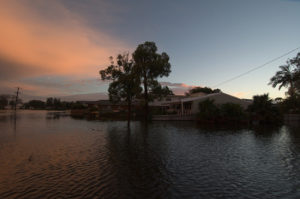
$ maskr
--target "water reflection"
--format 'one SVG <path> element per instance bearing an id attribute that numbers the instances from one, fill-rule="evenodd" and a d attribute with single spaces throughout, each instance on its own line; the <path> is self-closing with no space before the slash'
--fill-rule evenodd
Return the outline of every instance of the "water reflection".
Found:
<path id="1" fill-rule="evenodd" d="M 200 126 L 194 123 L 186 122 L 154 122 L 147 125 L 139 122 L 133 122 L 129 130 L 126 122 L 110 122 L 77 120 L 54 113 L 41 111 L 21 111 L 14 115 L 12 113 L 0 114 L 0 198 L 97 198 L 269 198 L 299 198 L 300 176 L 300 137 L 298 128 L 286 126 L 276 127 L 259 127 L 254 128 L 214 126 Z"/>
<path id="2" fill-rule="evenodd" d="M 114 196 L 117 198 L 167 198 L 169 184 L 170 184 L 166 169 L 158 154 L 149 146 L 148 130 L 147 126 L 142 124 L 139 128 L 140 129 L 120 128 L 112 126 L 108 129 L 107 140 L 107 146 L 109 153 L 109 162 L 112 166 L 114 171 L 114 177 L 117 181 L 117 190 L 120 192 Z"/>

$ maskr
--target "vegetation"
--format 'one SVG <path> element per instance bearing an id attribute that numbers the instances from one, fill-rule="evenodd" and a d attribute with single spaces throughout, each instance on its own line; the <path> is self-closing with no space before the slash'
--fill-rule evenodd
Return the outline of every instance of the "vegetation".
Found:
<path id="1" fill-rule="evenodd" d="M 7 95 L 0 95 L 0 109 L 3 109 L 8 105 L 9 101 L 9 96 Z"/>
<path id="2" fill-rule="evenodd" d="M 25 109 L 34 108 L 32 109 L 37 109 L 41 110 L 46 108 L 46 103 L 44 101 L 38 100 L 33 100 L 29 101 L 30 102 L 24 104 Z"/>
<path id="3" fill-rule="evenodd" d="M 112 57 L 110 57 L 111 65 L 105 69 L 100 71 L 100 73 L 102 80 L 110 80 L 112 81 L 109 85 L 108 89 L 110 101 L 116 102 L 125 101 L 128 103 L 128 125 L 130 124 L 131 114 L 131 109 L 132 101 L 141 93 L 142 89 L 140 86 L 140 78 L 136 74 L 136 68 L 134 68 L 134 64 L 133 60 L 129 59 L 129 54 L 124 54 L 122 55 L 118 55 L 116 61 L 116 65 L 114 62 Z"/>
<path id="4" fill-rule="evenodd" d="M 245 120 L 246 114 L 242 107 L 238 104 L 230 103 L 225 103 L 220 106 L 220 114 L 223 120 L 227 120 L 234 121 L 236 122 Z"/>
<path id="5" fill-rule="evenodd" d="M 149 94 L 150 94 L 150 100 L 152 100 L 156 98 L 159 98 L 157 99 L 162 100 L 163 97 L 170 95 L 174 95 L 174 93 L 167 87 L 169 86 L 164 86 L 164 87 L 160 85 L 157 81 L 153 81 L 150 87 L 151 87 L 151 90 Z"/>
<path id="6" fill-rule="evenodd" d="M 149 95 L 149 91 L 154 88 L 150 87 L 158 84 L 157 78 L 160 77 L 168 76 L 171 71 L 171 66 L 169 62 L 169 56 L 165 52 L 161 53 L 162 54 L 157 53 L 157 48 L 155 42 L 146 42 L 139 45 L 133 54 L 133 58 L 136 70 L 135 73 L 140 78 L 143 85 L 143 95 L 145 103 L 145 118 L 147 121 L 149 114 L 149 108 L 148 103 L 150 99 Z"/>
<path id="7" fill-rule="evenodd" d="M 199 111 L 198 118 L 202 121 L 207 121 L 217 123 L 239 122 L 243 122 L 246 118 L 246 114 L 242 107 L 238 104 L 230 103 L 225 103 L 221 105 L 215 105 L 214 100 L 208 99 L 205 100 L 199 103 Z"/>
<path id="8" fill-rule="evenodd" d="M 290 61 L 291 65 L 293 65 L 295 69 L 294 69 L 295 85 L 295 90 L 297 95 L 300 95 L 300 52 L 299 52 L 296 57 L 291 59 Z"/>
<path id="9" fill-rule="evenodd" d="M 157 48 L 154 42 L 146 42 L 139 45 L 132 55 L 132 59 L 129 58 L 129 54 L 118 55 L 115 64 L 112 57 L 110 59 L 111 65 L 99 72 L 102 80 L 107 80 L 111 81 L 108 89 L 110 101 L 117 102 L 124 101 L 128 103 L 128 125 L 130 121 L 131 109 L 132 101 L 137 98 L 144 98 L 145 112 L 145 119 L 149 119 L 149 110 L 148 103 L 155 98 L 161 98 L 168 95 L 173 95 L 173 93 L 166 85 L 165 87 L 161 86 L 157 80 L 159 77 L 168 76 L 171 71 L 171 66 L 169 62 L 169 56 L 165 53 L 157 53 Z"/>
<path id="10" fill-rule="evenodd" d="M 279 91 L 282 87 L 286 87 L 288 89 L 287 94 L 288 97 L 284 100 L 278 104 L 283 112 L 299 112 L 300 100 L 300 53 L 298 53 L 296 57 L 291 59 L 287 60 L 286 64 L 287 65 L 279 66 L 280 70 L 276 72 L 276 73 L 270 80 L 269 84 L 273 86 L 275 88 L 278 84 L 279 86 Z"/>
<path id="11" fill-rule="evenodd" d="M 189 96 L 196 93 L 201 93 L 210 94 L 215 93 L 219 93 L 222 91 L 219 89 L 212 89 L 208 87 L 196 87 L 191 89 L 186 93 L 184 94 L 187 96 Z"/>
<path id="12" fill-rule="evenodd" d="M 280 113 L 278 107 L 273 104 L 271 99 L 269 98 L 268 94 L 263 94 L 265 95 L 259 95 L 253 96 L 253 103 L 248 107 L 248 111 L 250 114 L 250 119 L 253 121 L 257 121 L 261 123 L 276 123 L 280 121 L 281 121 Z"/>
<path id="13" fill-rule="evenodd" d="M 215 105 L 214 100 L 208 99 L 205 100 L 199 103 L 199 118 L 202 120 L 216 120 L 219 116 L 219 112 L 220 114 L 219 108 Z"/>
<path id="14" fill-rule="evenodd" d="M 279 66 L 280 70 L 281 71 L 277 71 L 275 75 L 271 78 L 269 84 L 273 86 L 275 88 L 278 84 L 279 86 L 279 90 L 283 87 L 287 87 L 288 89 L 288 93 L 291 97 L 295 97 L 296 93 L 296 89 L 295 85 L 296 77 L 294 71 L 292 70 L 290 62 L 288 60 L 287 65 Z"/>
<path id="15" fill-rule="evenodd" d="M 77 109 L 82 108 L 82 104 L 81 104 L 77 102 L 76 103 L 72 102 L 68 102 L 62 101 L 58 98 L 47 98 L 46 102 L 45 102 L 41 100 L 32 100 L 28 102 L 23 104 L 23 108 L 28 109 L 48 110 L 62 110 Z"/>
<path id="16" fill-rule="evenodd" d="M 253 123 L 268 124 L 275 123 L 279 123 L 282 118 L 278 107 L 272 103 L 272 101 L 269 97 L 267 93 L 263 95 L 257 95 L 253 97 L 253 101 L 251 105 L 249 105 L 248 109 L 244 110 L 239 104 L 229 103 L 225 103 L 220 105 L 216 105 L 213 100 L 208 99 L 203 101 L 199 103 L 199 112 L 198 117 L 201 121 L 205 121 L 221 123 Z"/>

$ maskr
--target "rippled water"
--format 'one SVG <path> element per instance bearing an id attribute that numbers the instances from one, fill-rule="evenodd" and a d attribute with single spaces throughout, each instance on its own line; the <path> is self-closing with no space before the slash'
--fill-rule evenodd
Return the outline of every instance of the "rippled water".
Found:
<path id="1" fill-rule="evenodd" d="M 125 122 L 109 122 L 78 120 L 67 117 L 62 117 L 43 111 L 19 111 L 16 116 L 12 113 L 0 113 L 0 198 L 265 198 L 300 198 L 300 132 L 299 127 L 289 127 L 250 129 L 204 128 L 189 122 L 154 122 L 147 125 L 135 121 L 129 131 Z"/>

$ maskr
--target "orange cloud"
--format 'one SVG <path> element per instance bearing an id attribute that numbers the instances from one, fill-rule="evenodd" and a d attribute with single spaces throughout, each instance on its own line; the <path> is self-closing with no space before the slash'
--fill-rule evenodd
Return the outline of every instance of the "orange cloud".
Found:
<path id="1" fill-rule="evenodd" d="M 8 0 L 10 1 L 1 1 L 0 14 L 0 58 L 20 64 L 20 71 L 26 73 L 26 70 L 37 71 L 38 75 L 62 75 L 96 77 L 100 68 L 108 64 L 108 57 L 124 51 L 128 50 L 128 46 L 124 43 L 106 34 L 85 25 L 84 19 L 66 9 L 63 5 L 56 1 L 35 1 L 33 5 L 25 1 Z M 51 10 L 51 15 L 43 15 L 43 10 L 38 8 L 36 4 L 40 4 L 45 2 Z"/>

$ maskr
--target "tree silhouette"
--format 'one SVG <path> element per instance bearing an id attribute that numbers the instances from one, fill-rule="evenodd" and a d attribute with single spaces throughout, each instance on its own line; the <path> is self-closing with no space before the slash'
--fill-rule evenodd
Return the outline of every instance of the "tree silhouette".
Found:
<path id="1" fill-rule="evenodd" d="M 281 71 L 277 71 L 275 75 L 270 79 L 269 85 L 271 85 L 275 88 L 278 84 L 279 86 L 279 91 L 282 87 L 286 87 L 288 88 L 288 92 L 287 92 L 290 96 L 292 98 L 296 99 L 296 96 L 300 94 L 300 53 L 298 53 L 295 58 L 289 59 L 287 60 L 286 65 L 279 66 L 280 70 Z"/>
<path id="2" fill-rule="evenodd" d="M 111 82 L 108 89 L 110 101 L 115 102 L 126 101 L 128 105 L 128 125 L 130 124 L 131 114 L 131 110 L 132 102 L 135 97 L 140 94 L 142 89 L 140 86 L 140 79 L 137 75 L 134 67 L 134 63 L 132 59 L 129 59 L 129 54 L 127 53 L 123 55 L 119 54 L 116 59 L 116 65 L 114 62 L 112 57 L 110 57 L 111 65 L 104 69 L 99 72 L 102 80 L 110 80 Z"/>
<path id="3" fill-rule="evenodd" d="M 279 86 L 279 90 L 283 87 L 287 87 L 288 89 L 288 94 L 292 97 L 296 96 L 295 95 L 295 87 L 294 85 L 296 80 L 295 75 L 292 69 L 291 70 L 291 65 L 289 61 L 288 60 L 287 65 L 279 66 L 280 70 L 281 71 L 277 71 L 275 75 L 270 79 L 269 85 L 271 85 L 275 88 L 278 84 Z"/>
<path id="4" fill-rule="evenodd" d="M 145 118 L 147 121 L 148 117 L 149 109 L 148 105 L 149 99 L 149 86 L 154 83 L 152 81 L 156 81 L 158 77 L 168 76 L 171 71 L 171 65 L 169 62 L 169 57 L 165 52 L 161 53 L 162 54 L 157 53 L 157 48 L 155 43 L 153 42 L 148 42 L 148 41 L 144 43 L 139 45 L 133 54 L 133 58 L 135 63 L 136 73 L 141 80 L 144 88 L 145 111 Z"/>
<path id="5" fill-rule="evenodd" d="M 168 86 L 161 86 L 161 84 L 155 80 L 156 81 L 151 82 L 150 88 L 151 86 L 151 91 L 149 92 L 150 96 L 150 99 L 154 99 L 157 98 L 161 100 L 164 97 L 170 95 L 174 95 L 174 93 L 170 90 Z"/>
<path id="6" fill-rule="evenodd" d="M 300 53 L 298 53 L 296 57 L 295 57 L 290 60 L 289 60 L 291 64 L 295 66 L 296 67 L 294 71 L 295 85 L 294 84 L 295 88 L 295 89 L 298 95 L 300 95 Z"/>
<path id="7" fill-rule="evenodd" d="M 184 94 L 187 96 L 189 96 L 196 93 L 203 93 L 208 94 L 215 93 L 219 93 L 222 91 L 219 89 L 214 89 L 214 90 L 208 87 L 196 87 L 191 89 L 186 93 Z"/>

